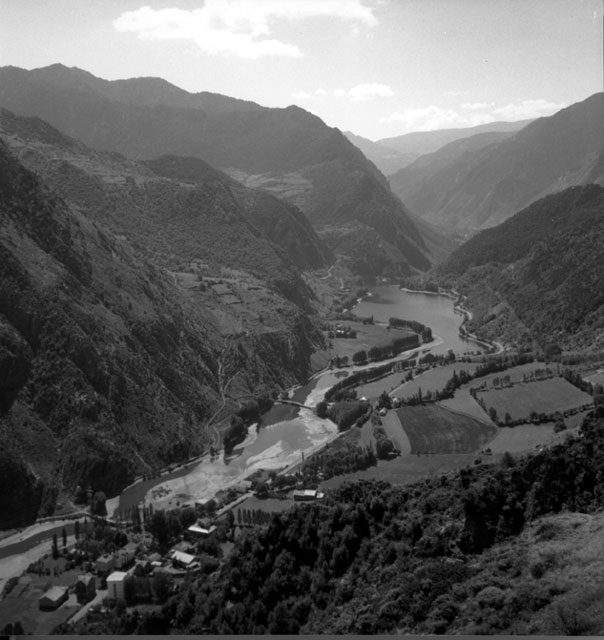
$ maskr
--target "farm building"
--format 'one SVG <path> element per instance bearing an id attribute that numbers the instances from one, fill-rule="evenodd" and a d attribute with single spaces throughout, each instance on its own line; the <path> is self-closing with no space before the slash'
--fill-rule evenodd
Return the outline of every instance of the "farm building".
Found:
<path id="1" fill-rule="evenodd" d="M 94 598 L 96 594 L 96 589 L 95 578 L 91 574 L 79 575 L 75 587 L 75 591 L 79 604 L 85 604 Z"/>
<path id="2" fill-rule="evenodd" d="M 115 571 L 108 576 L 107 581 L 108 597 L 117 600 L 124 600 L 124 582 L 128 574 L 125 572 Z"/>
<path id="3" fill-rule="evenodd" d="M 45 611 L 54 611 L 62 604 L 68 600 L 68 587 L 53 586 L 39 598 L 39 609 Z"/>
<path id="4" fill-rule="evenodd" d="M 295 501 L 312 501 L 318 499 L 322 499 L 324 496 L 324 494 L 319 492 L 316 490 L 307 489 L 303 490 L 294 490 L 293 497 Z"/>

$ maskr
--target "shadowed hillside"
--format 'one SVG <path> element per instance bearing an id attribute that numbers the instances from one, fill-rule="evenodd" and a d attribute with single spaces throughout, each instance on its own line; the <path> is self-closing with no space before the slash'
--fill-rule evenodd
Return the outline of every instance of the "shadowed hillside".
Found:
<path id="1" fill-rule="evenodd" d="M 468 297 L 468 303 L 476 313 L 471 326 L 490 336 L 504 335 L 512 342 L 534 339 L 542 345 L 552 342 L 564 347 L 597 350 L 604 347 L 604 189 L 596 184 L 582 187 L 574 187 L 539 200 L 495 228 L 482 231 L 456 250 L 438 271 L 443 278 L 450 278 Z"/>
<path id="2" fill-rule="evenodd" d="M 13 119 L 11 132 L 2 131 L 16 153 L 20 153 L 70 201 L 68 205 L 14 158 L 4 142 L 0 144 L 0 450 L 11 460 L 0 504 L 0 528 L 25 524 L 37 514 L 52 514 L 57 497 L 73 491 L 78 485 L 114 495 L 137 475 L 199 453 L 221 438 L 216 429 L 237 404 L 237 398 L 305 379 L 310 371 L 309 357 L 322 338 L 305 312 L 275 292 L 282 288 L 308 306 L 309 298 L 294 267 L 283 261 L 280 251 L 244 220 L 225 193 L 212 194 L 210 215 L 225 217 L 225 228 L 261 253 L 256 264 L 262 281 L 249 272 L 217 266 L 178 267 L 177 261 L 199 260 L 217 236 L 193 235 L 185 243 L 176 218 L 189 216 L 189 229 L 194 229 L 199 197 L 208 205 L 207 193 L 190 185 L 184 188 L 147 170 L 116 156 L 88 154 L 80 144 L 65 145 L 64 137 L 40 121 L 27 121 L 31 135 L 16 136 L 18 120 Z M 167 198 L 175 229 L 156 204 Z M 153 243 L 159 222 L 167 228 Z M 273 290 L 265 285 L 272 272 Z M 11 119 L 3 113 L 2 127 Z"/>
<path id="3" fill-rule="evenodd" d="M 451 229 L 468 230 L 495 226 L 538 199 L 571 186 L 591 182 L 604 184 L 604 163 L 602 143 L 602 133 L 604 94 L 598 93 L 555 114 L 532 122 L 512 137 L 497 144 L 466 153 L 430 175 L 429 179 L 408 189 L 397 188 L 397 193 L 403 196 L 411 211 L 431 222 Z"/>

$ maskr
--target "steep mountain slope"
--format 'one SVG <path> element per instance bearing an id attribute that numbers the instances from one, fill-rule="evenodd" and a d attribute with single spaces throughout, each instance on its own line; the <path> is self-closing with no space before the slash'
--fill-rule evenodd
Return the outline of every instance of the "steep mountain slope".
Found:
<path id="1" fill-rule="evenodd" d="M 407 166 L 415 160 L 418 154 L 410 153 L 403 153 L 379 143 L 374 142 L 368 139 L 345 130 L 344 134 L 349 141 L 362 151 L 366 158 L 373 162 L 376 166 L 384 175 L 389 176 L 393 174 L 402 168 Z"/>
<path id="2" fill-rule="evenodd" d="M 156 263 L 175 270 L 179 265 L 196 260 L 246 270 L 272 284 L 274 288 L 301 304 L 307 293 L 305 287 L 292 262 L 299 268 L 313 269 L 325 266 L 330 255 L 300 212 L 268 194 L 261 194 L 242 187 L 201 161 L 175 158 L 165 158 L 142 164 L 127 160 L 117 154 L 94 152 L 76 141 L 68 139 L 55 129 L 35 118 L 25 120 L 3 109 L 0 113 L 0 129 L 9 145 L 17 150 L 24 163 L 39 174 L 61 195 L 76 204 L 95 220 L 136 241 Z M 279 241 L 279 246 L 270 242 L 266 232 Z"/>
<path id="3" fill-rule="evenodd" d="M 465 128 L 435 130 L 414 132 L 394 137 L 380 139 L 376 143 L 394 149 L 404 154 L 414 154 L 418 156 L 431 153 L 454 141 L 480 134 L 490 132 L 501 132 L 516 133 L 533 120 L 524 120 L 512 122 L 496 122 Z"/>
<path id="4" fill-rule="evenodd" d="M 515 132 L 484 132 L 450 142 L 436 151 L 421 156 L 404 168 L 389 176 L 389 182 L 393 192 L 403 200 L 407 197 L 414 200 L 415 194 L 431 190 L 433 176 L 466 154 L 500 142 L 512 136 Z"/>
<path id="5" fill-rule="evenodd" d="M 357 222 L 372 228 L 397 249 L 396 260 L 389 268 L 404 273 L 412 267 L 423 269 L 430 266 L 423 240 L 400 201 L 391 191 L 385 178 L 338 130 L 329 128 L 318 118 L 300 108 L 268 109 L 228 98 L 203 94 L 192 95 L 154 79 L 134 79 L 115 83 L 101 80 L 79 70 L 55 65 L 29 72 L 11 67 L 0 69 L 0 105 L 23 115 L 36 115 L 94 148 L 118 151 L 129 157 L 147 159 L 167 154 L 201 158 L 251 187 L 261 186 L 302 209 L 314 226 Z"/>
<path id="6" fill-rule="evenodd" d="M 6 481 L 0 500 L 0 528 L 24 524 L 38 514 L 52 513 L 57 496 L 64 488 L 70 493 L 78 485 L 114 494 L 137 474 L 201 452 L 219 437 L 216 428 L 241 397 L 306 378 L 311 353 L 322 341 L 308 314 L 264 284 L 274 268 L 276 282 L 289 288 L 286 292 L 308 306 L 308 297 L 294 269 L 271 243 L 241 217 L 215 184 L 205 185 L 214 206 L 206 215 L 196 207 L 204 189 L 190 185 L 180 186 L 132 163 L 128 173 L 124 158 L 91 153 L 39 120 L 21 120 L 3 113 L 4 138 L 71 201 L 67 204 L 21 164 L 0 140 L 0 450 L 12 463 L 2 471 Z M 188 229 L 194 228 L 196 216 L 211 215 L 227 220 L 220 227 L 250 243 L 250 250 L 264 252 L 256 266 L 262 280 L 243 270 L 199 264 L 207 242 L 214 242 L 217 236 L 192 236 L 185 245 L 176 218 L 188 215 Z M 149 251 L 153 231 L 164 227 L 172 216 L 175 222 Z M 233 239 L 235 256 L 224 255 L 224 262 L 248 259 Z M 163 196 L 170 202 L 169 217 L 156 204 Z M 180 260 L 185 266 L 168 272 L 156 264 L 172 265 Z M 120 235 L 102 227 L 101 223 L 123 230 Z"/>
<path id="7" fill-rule="evenodd" d="M 298 269 L 304 270 L 321 268 L 334 260 L 333 256 L 316 234 L 306 218 L 298 208 L 283 201 L 263 190 L 247 188 L 197 158 L 184 158 L 176 156 L 163 156 L 143 163 L 156 174 L 175 180 L 206 187 L 211 184 L 229 190 L 234 199 L 233 208 L 237 205 L 252 224 L 260 230 L 262 234 L 282 250 L 287 258 L 293 262 Z"/>
<path id="8" fill-rule="evenodd" d="M 490 146 L 465 154 L 432 175 L 424 187 L 406 193 L 406 202 L 412 211 L 433 223 L 456 229 L 478 229 L 496 225 L 539 198 L 576 184 L 584 184 L 588 182 L 604 183 L 603 147 L 604 95 L 600 93 L 560 111 L 552 116 L 534 121 L 512 137 L 494 146 Z"/>
<path id="9" fill-rule="evenodd" d="M 552 342 L 566 348 L 598 351 L 604 347 L 604 189 L 597 184 L 568 189 L 540 200 L 498 226 L 482 231 L 456 250 L 438 270 L 442 277 L 453 278 L 462 292 L 468 295 L 468 304 L 476 312 L 472 325 L 486 336 L 503 337 L 513 343 L 534 340 L 542 346 Z"/>

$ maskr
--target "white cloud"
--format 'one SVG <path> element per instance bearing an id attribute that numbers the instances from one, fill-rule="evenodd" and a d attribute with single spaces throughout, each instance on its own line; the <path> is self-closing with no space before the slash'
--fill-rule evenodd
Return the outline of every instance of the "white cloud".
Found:
<path id="1" fill-rule="evenodd" d="M 461 106 L 462 109 L 469 110 L 483 110 L 489 107 L 490 106 L 494 106 L 493 103 L 489 104 L 484 102 L 481 102 L 477 103 L 463 103 Z"/>
<path id="2" fill-rule="evenodd" d="M 206 0 L 201 9 L 187 10 L 174 8 L 154 9 L 148 6 L 121 14 L 113 23 L 116 31 L 137 33 L 141 39 L 152 40 L 173 39 L 192 40 L 205 52 L 211 55 L 230 55 L 253 59 L 263 56 L 274 55 L 301 57 L 303 53 L 296 45 L 271 38 L 276 20 L 297 21 L 316 17 L 337 19 L 356 27 L 360 25 L 371 27 L 378 25 L 371 7 L 366 6 L 359 0 Z"/>
<path id="3" fill-rule="evenodd" d="M 392 89 L 387 85 L 376 83 L 364 83 L 355 86 L 348 90 L 339 89 L 333 92 L 335 97 L 346 97 L 350 98 L 354 101 L 364 101 L 372 98 L 385 97 L 390 97 L 394 95 Z"/>
<path id="4" fill-rule="evenodd" d="M 320 88 L 312 92 L 303 91 L 299 91 L 292 94 L 292 98 L 299 100 L 307 100 L 320 99 L 327 95 L 328 92 L 324 89 Z"/>
<path id="5" fill-rule="evenodd" d="M 493 115 L 498 119 L 509 120 L 517 120 L 537 118 L 551 115 L 569 105 L 562 103 L 555 103 L 542 99 L 535 100 L 525 100 L 516 104 L 511 103 L 507 105 L 497 108 L 492 111 Z"/>

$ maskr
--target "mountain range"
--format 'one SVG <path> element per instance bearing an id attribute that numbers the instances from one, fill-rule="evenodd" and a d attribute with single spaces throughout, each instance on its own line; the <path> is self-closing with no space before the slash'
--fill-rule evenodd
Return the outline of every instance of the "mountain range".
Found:
<path id="1" fill-rule="evenodd" d="M 373 141 L 348 131 L 344 132 L 344 134 L 350 142 L 360 149 L 367 158 L 374 163 L 379 170 L 386 176 L 390 176 L 402 168 L 407 166 L 417 158 L 419 154 L 415 153 L 404 153 L 380 143 Z"/>
<path id="2" fill-rule="evenodd" d="M 405 169 L 390 179 L 394 190 L 414 213 L 433 223 L 448 229 L 475 230 L 497 225 L 539 198 L 577 184 L 595 183 L 604 184 L 604 157 L 602 124 L 604 120 L 604 94 L 599 93 L 547 117 L 536 120 L 506 139 L 448 158 L 445 148 Z"/>
<path id="3" fill-rule="evenodd" d="M 376 242 L 367 247 L 366 237 L 386 241 L 391 249 L 385 270 L 396 274 L 430 267 L 430 257 L 420 234 L 402 203 L 391 191 L 386 179 L 339 130 L 327 127 L 319 118 L 298 107 L 271 109 L 252 103 L 209 93 L 191 94 L 159 79 L 143 78 L 111 82 L 97 78 L 82 70 L 53 65 L 31 71 L 10 67 L 0 68 L 0 105 L 23 116 L 37 116 L 94 149 L 116 151 L 132 159 L 147 160 L 166 155 L 198 158 L 227 173 L 248 187 L 260 187 L 299 207 L 317 230 L 335 225 L 351 224 L 356 231 L 347 233 L 349 255 L 356 259 L 360 250 L 380 251 Z M 333 232 L 325 237 L 333 240 Z"/>
<path id="4" fill-rule="evenodd" d="M 448 129 L 442 129 L 430 131 L 416 131 L 398 136 L 385 138 L 377 140 L 376 144 L 393 149 L 403 154 L 412 154 L 418 156 L 432 153 L 452 142 L 484 133 L 515 133 L 533 121 L 529 119 L 516 121 L 501 121 L 483 124 L 472 127 Z"/>
<path id="5" fill-rule="evenodd" d="M 313 296 L 297 268 L 326 266 L 330 255 L 300 212 L 268 194 L 247 189 L 198 160 L 164 157 L 143 165 L 114 153 L 93 151 L 36 118 L 22 118 L 4 110 L 0 114 L 0 447 L 6 463 L 2 470 L 5 488 L 0 497 L 0 527 L 17 526 L 54 511 L 56 501 L 79 486 L 115 494 L 136 475 L 200 453 L 221 438 L 217 429 L 241 399 L 306 379 L 312 370 L 311 355 L 324 344 L 313 317 Z M 279 227 L 291 257 L 268 237 Z"/>

